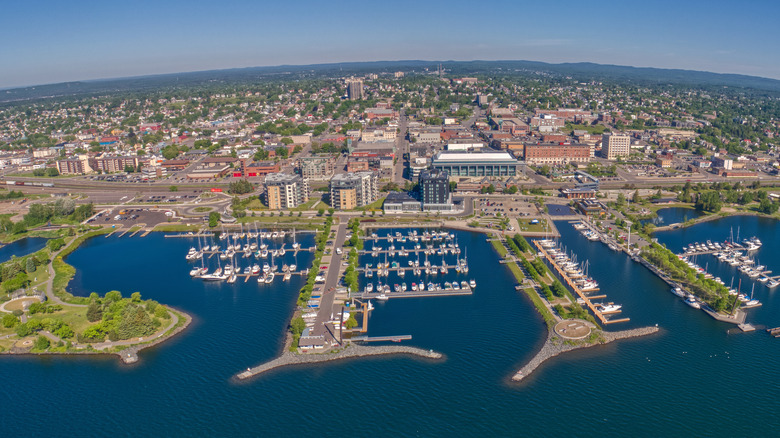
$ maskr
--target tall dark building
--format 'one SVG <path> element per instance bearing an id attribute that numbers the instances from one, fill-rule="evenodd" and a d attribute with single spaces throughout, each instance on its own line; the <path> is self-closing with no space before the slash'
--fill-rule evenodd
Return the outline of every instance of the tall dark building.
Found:
<path id="1" fill-rule="evenodd" d="M 449 187 L 449 176 L 447 172 L 434 169 L 435 170 L 425 170 L 420 173 L 419 181 L 420 197 L 423 210 L 435 211 L 448 210 L 452 209 L 451 197 Z"/>
<path id="2" fill-rule="evenodd" d="M 347 91 L 349 100 L 358 100 L 363 99 L 364 95 L 363 90 L 363 84 L 362 80 L 356 79 L 351 79 L 347 81 Z"/>

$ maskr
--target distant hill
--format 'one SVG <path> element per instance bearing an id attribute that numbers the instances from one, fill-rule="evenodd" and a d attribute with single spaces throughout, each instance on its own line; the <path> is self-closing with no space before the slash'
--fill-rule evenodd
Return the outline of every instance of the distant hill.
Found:
<path id="1" fill-rule="evenodd" d="M 441 63 L 449 74 L 516 74 L 520 72 L 544 72 L 555 75 L 568 76 L 581 81 L 599 81 L 610 80 L 643 84 L 675 84 L 693 86 L 726 86 L 776 92 L 780 92 L 780 80 L 734 74 L 723 74 L 691 70 L 646 68 L 588 63 L 570 63 L 554 64 L 531 61 L 436 61 L 407 60 L 401 61 L 352 62 L 289 66 L 258 67 L 205 71 L 61 83 L 0 90 L 0 103 L 9 103 L 47 98 L 100 94 L 120 92 L 147 91 L 174 87 L 203 86 L 215 83 L 243 82 L 282 77 L 296 79 L 310 77 L 331 77 L 372 72 L 421 71 L 426 68 L 432 70 Z"/>

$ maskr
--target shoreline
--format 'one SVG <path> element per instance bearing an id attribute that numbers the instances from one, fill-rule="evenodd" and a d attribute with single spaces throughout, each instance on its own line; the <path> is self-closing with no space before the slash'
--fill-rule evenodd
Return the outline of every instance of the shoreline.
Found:
<path id="1" fill-rule="evenodd" d="M 417 347 L 388 345 L 373 347 L 349 343 L 341 349 L 335 352 L 331 350 L 327 352 L 302 354 L 285 351 L 274 359 L 236 374 L 234 378 L 240 380 L 245 380 L 281 367 L 311 364 L 355 358 L 388 355 L 411 355 L 433 360 L 441 360 L 444 356 L 440 353 L 430 350 L 425 350 Z"/>
<path id="2" fill-rule="evenodd" d="M 608 332 L 602 331 L 598 332 L 602 337 L 598 341 L 575 344 L 567 344 L 563 339 L 556 336 L 553 330 L 549 330 L 547 338 L 539 352 L 526 364 L 517 371 L 511 378 L 511 382 L 520 382 L 529 376 L 540 366 L 546 361 L 566 352 L 584 348 L 607 344 L 618 340 L 645 336 L 655 334 L 661 330 L 657 327 L 645 327 L 641 328 L 633 329 L 615 332 Z"/>

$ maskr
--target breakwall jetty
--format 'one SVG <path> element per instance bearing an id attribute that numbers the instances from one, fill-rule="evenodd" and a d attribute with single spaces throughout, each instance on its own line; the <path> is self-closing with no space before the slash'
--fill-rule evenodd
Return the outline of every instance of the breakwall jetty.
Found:
<path id="1" fill-rule="evenodd" d="M 412 355 L 430 359 L 441 359 L 443 355 L 432 350 L 426 350 L 414 347 L 404 346 L 366 346 L 353 344 L 349 344 L 343 349 L 337 352 L 326 352 L 319 354 L 299 354 L 286 351 L 280 356 L 270 361 L 237 374 L 235 377 L 242 380 L 252 377 L 279 367 L 319 363 L 350 358 L 355 358 L 382 355 L 394 355 L 399 354 Z"/>
<path id="2" fill-rule="evenodd" d="M 545 361 L 558 355 L 572 350 L 610 343 L 617 340 L 636 337 L 645 336 L 659 332 L 659 327 L 646 327 L 635 329 L 613 332 L 609 332 L 599 331 L 600 339 L 593 342 L 588 342 L 568 343 L 550 331 L 547 340 L 539 352 L 524 366 L 512 377 L 512 381 L 519 382 L 528 376 Z"/>

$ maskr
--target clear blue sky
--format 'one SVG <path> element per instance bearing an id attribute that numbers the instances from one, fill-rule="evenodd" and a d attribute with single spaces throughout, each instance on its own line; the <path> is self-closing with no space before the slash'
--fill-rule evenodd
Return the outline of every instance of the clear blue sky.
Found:
<path id="1" fill-rule="evenodd" d="M 737 2 L 720 0 L 592 1 L 500 1 L 487 2 L 452 0 L 339 1 L 303 1 L 226 0 L 205 2 L 201 0 L 114 1 L 110 0 L 4 0 L 0 21 L 0 87 L 8 87 L 91 79 L 241 67 L 359 61 L 419 59 L 428 60 L 527 60 L 551 62 L 589 62 L 747 74 L 780 79 L 780 25 L 780 1 L 766 0 Z"/>

